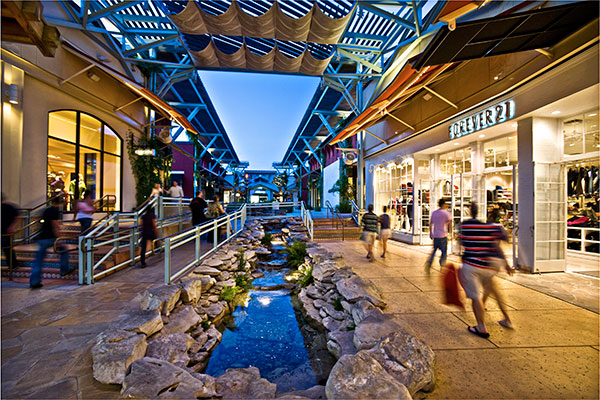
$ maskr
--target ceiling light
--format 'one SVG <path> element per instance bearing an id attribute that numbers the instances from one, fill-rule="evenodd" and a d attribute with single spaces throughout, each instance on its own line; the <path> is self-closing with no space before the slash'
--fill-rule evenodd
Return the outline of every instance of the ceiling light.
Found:
<path id="1" fill-rule="evenodd" d="M 441 149 L 437 148 L 439 149 L 434 150 L 437 152 L 441 151 Z"/>
<path id="2" fill-rule="evenodd" d="M 60 156 L 57 156 L 49 154 L 48 157 L 49 158 L 56 159 L 60 159 Z"/>
<path id="3" fill-rule="evenodd" d="M 557 110 L 555 111 L 554 111 L 550 114 L 555 115 L 556 115 L 561 113 L 562 112 Z"/>
<path id="4" fill-rule="evenodd" d="M 513 128 L 517 128 L 518 127 L 518 123 L 514 123 L 511 125 Z"/>
<path id="5" fill-rule="evenodd" d="M 423 98 L 425 101 L 429 101 L 432 97 L 429 93 L 426 93 L 423 97 Z"/>
<path id="6" fill-rule="evenodd" d="M 576 144 L 572 143 L 568 146 L 572 147 Z"/>
<path id="7" fill-rule="evenodd" d="M 485 136 L 485 134 L 481 134 L 480 133 L 479 138 L 484 138 Z"/>
<path id="8" fill-rule="evenodd" d="M 456 142 L 455 141 L 454 146 L 457 146 L 461 143 Z"/>
<path id="9" fill-rule="evenodd" d="M 597 113 L 593 113 L 588 115 L 589 117 L 593 117 L 597 115 Z"/>
<path id="10" fill-rule="evenodd" d="M 90 79 L 95 82 L 98 82 L 100 80 L 100 76 L 97 75 L 92 72 L 93 71 L 88 71 L 87 75 L 89 79 Z"/>

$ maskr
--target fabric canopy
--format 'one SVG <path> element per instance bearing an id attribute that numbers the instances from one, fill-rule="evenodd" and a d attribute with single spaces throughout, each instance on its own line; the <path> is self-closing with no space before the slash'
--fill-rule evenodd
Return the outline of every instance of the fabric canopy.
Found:
<path id="1" fill-rule="evenodd" d="M 189 0 L 183 10 L 177 14 L 168 16 L 177 27 L 181 33 L 202 35 L 201 34 L 240 36 L 291 41 L 298 41 L 325 44 L 337 44 L 353 12 L 351 12 L 340 18 L 331 18 L 324 13 L 317 4 L 313 5 L 312 9 L 302 17 L 296 19 L 285 14 L 275 1 L 271 7 L 266 13 L 258 16 L 252 16 L 241 9 L 238 3 L 234 1 L 224 13 L 219 15 L 212 15 L 206 12 L 193 0 Z"/>

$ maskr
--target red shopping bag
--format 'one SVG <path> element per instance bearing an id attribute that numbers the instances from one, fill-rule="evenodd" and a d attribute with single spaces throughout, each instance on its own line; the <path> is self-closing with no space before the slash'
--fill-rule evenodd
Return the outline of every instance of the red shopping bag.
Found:
<path id="1" fill-rule="evenodd" d="M 459 307 L 464 310 L 465 307 L 461 298 L 462 297 L 461 292 L 459 286 L 458 275 L 458 271 L 455 265 L 451 263 L 447 263 L 444 267 L 442 273 L 442 284 L 444 291 L 444 304 L 455 305 Z"/>

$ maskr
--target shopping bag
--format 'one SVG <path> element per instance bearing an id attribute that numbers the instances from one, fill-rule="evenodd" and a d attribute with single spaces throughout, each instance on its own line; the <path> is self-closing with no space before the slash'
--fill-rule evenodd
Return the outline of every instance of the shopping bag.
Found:
<path id="1" fill-rule="evenodd" d="M 459 285 L 458 276 L 458 271 L 455 265 L 451 263 L 446 263 L 443 269 L 442 274 L 442 284 L 444 292 L 444 304 L 455 305 L 464 310 L 465 307 L 461 298 L 462 296 Z"/>

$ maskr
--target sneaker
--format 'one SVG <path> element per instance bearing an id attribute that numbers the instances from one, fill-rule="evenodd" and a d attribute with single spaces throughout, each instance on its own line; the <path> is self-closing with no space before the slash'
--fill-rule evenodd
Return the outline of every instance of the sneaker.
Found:
<path id="1" fill-rule="evenodd" d="M 385 258 L 385 254 L 383 254 L 379 257 L 384 258 Z"/>
<path id="2" fill-rule="evenodd" d="M 37 289 L 43 287 L 43 284 L 41 283 L 36 284 L 30 285 L 30 289 Z"/>
<path id="3" fill-rule="evenodd" d="M 141 268 L 146 268 L 147 265 L 144 263 L 145 264 L 141 264 Z"/>

